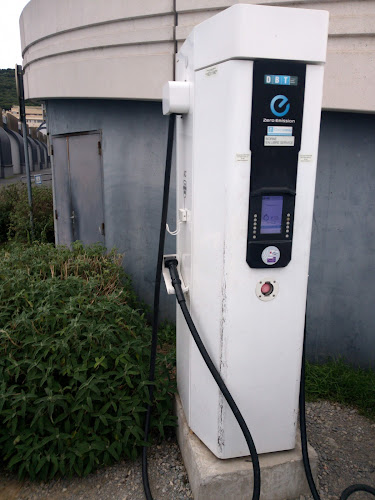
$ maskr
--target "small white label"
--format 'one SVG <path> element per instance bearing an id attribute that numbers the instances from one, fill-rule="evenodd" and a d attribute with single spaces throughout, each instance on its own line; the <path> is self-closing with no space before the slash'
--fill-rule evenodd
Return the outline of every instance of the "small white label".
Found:
<path id="1" fill-rule="evenodd" d="M 217 74 L 218 70 L 217 66 L 212 66 L 214 67 L 207 68 L 205 72 L 205 75 L 208 77 L 213 76 Z"/>
<path id="2" fill-rule="evenodd" d="M 34 178 L 35 184 L 40 185 L 42 184 L 42 179 L 41 175 L 35 175 Z"/>
<path id="3" fill-rule="evenodd" d="M 236 162 L 248 162 L 250 159 L 250 154 L 246 153 L 237 153 L 235 158 Z"/>
<path id="4" fill-rule="evenodd" d="M 261 255 L 262 261 L 267 265 L 271 266 L 277 263 L 280 258 L 280 250 L 275 246 L 267 246 L 263 251 Z"/>
<path id="5" fill-rule="evenodd" d="M 293 127 L 283 126 L 268 126 L 267 129 L 267 135 L 270 136 L 292 136 L 293 131 Z"/>
<path id="6" fill-rule="evenodd" d="M 295 137 L 293 136 L 285 136 L 287 137 L 279 136 L 265 136 L 264 139 L 264 146 L 294 146 L 295 141 Z"/>
<path id="7" fill-rule="evenodd" d="M 304 154 L 300 153 L 299 156 L 299 162 L 312 162 L 313 160 L 313 155 L 311 154 Z"/>

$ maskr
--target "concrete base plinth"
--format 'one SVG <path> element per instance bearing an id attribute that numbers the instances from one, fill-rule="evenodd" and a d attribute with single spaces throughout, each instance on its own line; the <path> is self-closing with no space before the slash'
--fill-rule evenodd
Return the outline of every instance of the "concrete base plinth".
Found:
<path id="1" fill-rule="evenodd" d="M 176 412 L 178 419 L 177 437 L 195 500 L 248 500 L 252 498 L 253 480 L 253 472 L 250 457 L 221 460 L 214 456 L 211 452 L 188 427 L 180 398 L 176 395 Z M 301 444 L 299 438 L 294 450 L 264 454 L 259 456 L 261 471 L 261 500 L 299 500 L 301 495 L 309 495 L 309 489 L 305 476 L 302 458 Z M 309 454 L 313 475 L 317 475 L 318 458 L 314 449 L 309 445 Z"/>

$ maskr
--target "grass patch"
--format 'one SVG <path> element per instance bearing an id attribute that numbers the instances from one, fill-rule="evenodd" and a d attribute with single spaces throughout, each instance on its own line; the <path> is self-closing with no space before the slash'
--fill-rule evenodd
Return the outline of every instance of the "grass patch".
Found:
<path id="1" fill-rule="evenodd" d="M 347 364 L 342 360 L 330 360 L 322 365 L 306 363 L 306 398 L 308 401 L 327 400 L 354 407 L 358 409 L 359 413 L 375 421 L 375 372 L 370 369 L 366 369 L 356 368 Z"/>

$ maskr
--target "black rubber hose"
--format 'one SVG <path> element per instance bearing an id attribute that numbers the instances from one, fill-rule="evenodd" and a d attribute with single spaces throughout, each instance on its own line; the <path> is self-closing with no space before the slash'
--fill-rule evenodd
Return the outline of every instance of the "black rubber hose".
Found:
<path id="1" fill-rule="evenodd" d="M 149 397 L 150 402 L 147 409 L 144 433 L 144 440 L 148 443 L 151 418 L 154 396 L 154 388 L 157 344 L 157 339 L 159 315 L 159 306 L 161 278 L 163 263 L 164 246 L 166 229 L 170 180 L 171 173 L 173 145 L 175 124 L 175 115 L 171 114 L 169 120 L 167 149 L 164 182 L 162 212 L 160 228 L 158 252 L 154 292 L 153 316 L 149 378 L 150 385 L 148 385 Z M 145 495 L 147 500 L 153 500 L 149 483 L 148 473 L 147 452 L 147 445 L 142 448 L 142 477 Z"/>
<path id="2" fill-rule="evenodd" d="M 253 466 L 253 500 L 258 500 L 260 496 L 260 491 L 261 483 L 259 461 L 257 451 L 250 432 L 242 415 L 218 371 L 212 361 L 202 341 L 191 317 L 187 307 L 181 285 L 177 268 L 178 263 L 176 259 L 169 259 L 165 261 L 165 266 L 169 268 L 173 287 L 176 293 L 176 298 L 199 351 L 219 388 L 233 413 L 239 425 L 247 443 L 250 453 Z"/>
<path id="3" fill-rule="evenodd" d="M 300 427 L 302 450 L 303 461 L 306 477 L 314 500 L 322 500 L 317 490 L 311 469 L 308 453 L 305 407 L 305 350 L 306 328 L 305 326 L 303 349 L 301 372 L 300 390 L 299 401 Z M 340 496 L 340 500 L 347 500 L 354 492 L 361 491 L 367 492 L 375 496 L 375 488 L 362 484 L 355 484 L 345 489 Z"/>
<path id="4" fill-rule="evenodd" d="M 321 500 L 315 484 L 311 469 L 308 452 L 307 439 L 306 425 L 305 402 L 305 340 L 306 332 L 305 330 L 304 335 L 303 352 L 302 356 L 301 377 L 300 383 L 299 406 L 299 412 L 300 428 L 302 451 L 303 462 L 305 471 L 306 478 L 309 485 L 310 490 L 314 500 Z"/>

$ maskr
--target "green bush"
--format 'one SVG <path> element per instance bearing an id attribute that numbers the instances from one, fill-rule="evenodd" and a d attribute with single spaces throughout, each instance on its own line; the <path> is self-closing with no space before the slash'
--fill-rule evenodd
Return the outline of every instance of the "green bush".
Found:
<path id="1" fill-rule="evenodd" d="M 11 184 L 11 185 L 2 187 L 0 190 L 0 243 L 8 242 L 8 233 L 11 221 L 10 218 L 13 209 L 15 205 L 19 202 L 20 198 L 20 184 Z"/>
<path id="2" fill-rule="evenodd" d="M 57 475 L 86 475 L 100 465 L 106 465 L 123 457 L 135 458 L 143 444 L 143 426 L 148 399 L 147 382 L 149 363 L 150 329 L 143 314 L 137 308 L 137 302 L 129 281 L 122 271 L 120 256 L 114 252 L 105 256 L 101 246 L 86 248 L 76 243 L 72 251 L 46 244 L 35 244 L 26 248 L 14 244 L 0 251 L 0 342 L 2 354 L 0 361 L 0 456 L 9 469 L 18 471 L 20 477 L 27 475 L 33 478 L 47 479 Z M 166 350 L 161 346 L 157 362 L 155 390 L 156 398 L 151 428 L 163 433 L 165 428 L 174 425 L 171 408 L 175 383 L 171 376 L 174 360 L 173 350 Z"/>
<path id="3" fill-rule="evenodd" d="M 176 345 L 176 326 L 175 324 L 168 321 L 165 321 L 160 324 L 158 334 L 160 341 L 163 344 L 173 349 L 175 349 Z"/>
<path id="4" fill-rule="evenodd" d="M 0 189 L 0 242 L 5 242 L 11 239 L 22 242 L 30 242 L 30 217 L 26 184 L 21 183 L 11 184 Z M 35 240 L 43 242 L 54 242 L 53 202 L 52 189 L 46 186 L 32 186 L 33 206 L 34 232 Z"/>

